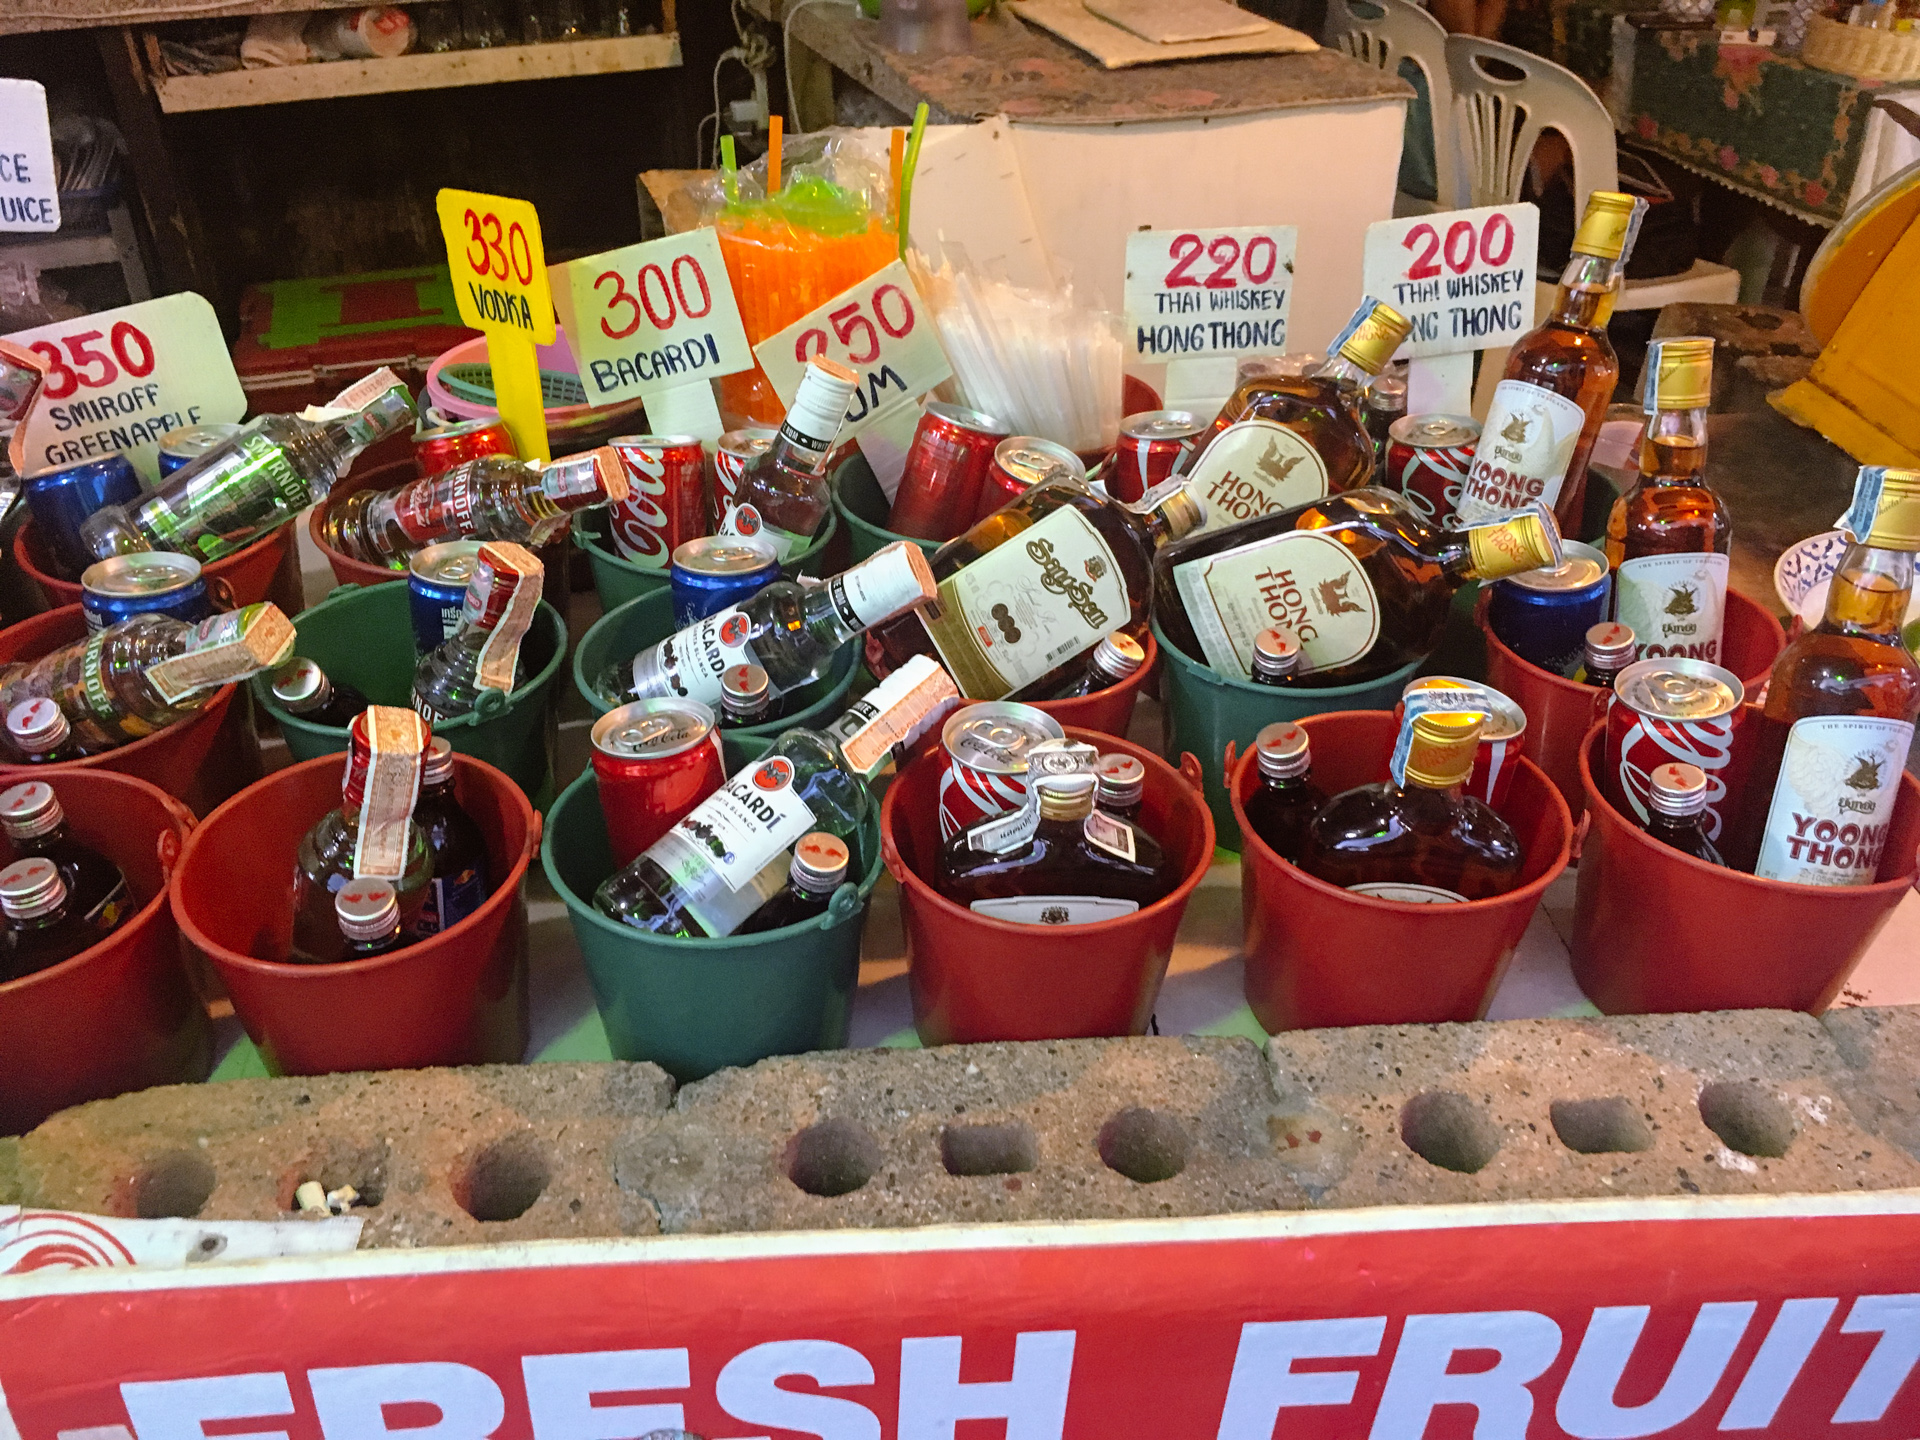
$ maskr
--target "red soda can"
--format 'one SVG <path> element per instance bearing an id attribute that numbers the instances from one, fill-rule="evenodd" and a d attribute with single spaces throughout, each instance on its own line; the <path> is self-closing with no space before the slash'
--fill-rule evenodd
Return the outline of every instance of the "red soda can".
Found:
<path id="1" fill-rule="evenodd" d="M 609 442 L 619 454 L 630 481 L 630 494 L 610 507 L 612 538 L 621 556 L 638 566 L 666 571 L 673 550 L 686 541 L 713 533 L 708 509 L 704 450 L 698 438 L 691 436 L 626 436 Z"/>
<path id="2" fill-rule="evenodd" d="M 947 762 L 938 787 L 939 823 L 943 842 L 978 821 L 1018 808 L 1026 802 L 1027 753 L 1042 740 L 1065 738 L 1060 721 L 1035 707 L 1015 702 L 1000 701 L 971 704 L 953 712 L 944 723 L 941 739 Z"/>
<path id="3" fill-rule="evenodd" d="M 517 458 L 517 452 L 512 436 L 503 422 L 475 420 L 417 430 L 413 438 L 413 454 L 421 478 L 433 478 L 465 462 L 487 455 L 500 455 Z"/>
<path id="4" fill-rule="evenodd" d="M 1746 758 L 1741 745 L 1743 684 L 1731 671 L 1704 661 L 1661 656 L 1627 666 L 1616 678 L 1607 714 L 1602 791 L 1615 808 L 1644 826 L 1647 822 L 1652 771 L 1666 763 L 1679 762 L 1698 766 L 1707 776 L 1706 834 L 1715 840 L 1721 833 L 1728 796 L 1737 791 Z"/>
<path id="5" fill-rule="evenodd" d="M 957 405 L 930 401 L 918 423 L 886 527 L 893 533 L 931 540 L 949 540 L 970 527 L 998 444 L 1009 435 L 1009 427 L 991 416 Z"/>
<path id="6" fill-rule="evenodd" d="M 776 428 L 749 426 L 725 432 L 720 438 L 714 456 L 714 516 L 724 516 L 737 499 L 740 480 L 747 466 L 768 448 L 778 433 Z"/>
<path id="7" fill-rule="evenodd" d="M 1424 522 L 1436 526 L 1451 521 L 1471 467 L 1480 433 L 1480 424 L 1469 417 L 1430 414 L 1403 416 L 1391 424 L 1382 487 L 1400 492 Z"/>
<path id="8" fill-rule="evenodd" d="M 598 779 L 601 806 L 616 866 L 623 868 L 726 782 L 719 730 L 712 710 L 701 702 L 682 699 L 648 699 L 629 704 L 602 715 L 591 729 L 591 763 Z"/>
<path id="9" fill-rule="evenodd" d="M 1207 423 L 1191 413 L 1177 410 L 1139 412 L 1122 419 L 1115 456 L 1103 477 L 1108 494 L 1123 503 L 1137 502 L 1148 490 L 1170 477 L 1192 452 Z"/>
<path id="10" fill-rule="evenodd" d="M 1464 792 L 1498 810 L 1511 788 L 1524 747 L 1528 719 L 1519 703 L 1485 683 L 1451 676 L 1426 676 L 1407 683 L 1395 718 L 1403 718 L 1407 709 L 1470 709 L 1485 713 L 1487 717 Z M 1412 702 L 1417 694 L 1423 699 Z"/>
<path id="11" fill-rule="evenodd" d="M 1032 486 L 1067 474 L 1084 482 L 1087 476 L 1085 465 L 1074 452 L 1060 444 L 1033 436 L 1012 436 L 999 442 L 981 488 L 979 504 L 974 516 L 973 524 L 1021 496 Z"/>

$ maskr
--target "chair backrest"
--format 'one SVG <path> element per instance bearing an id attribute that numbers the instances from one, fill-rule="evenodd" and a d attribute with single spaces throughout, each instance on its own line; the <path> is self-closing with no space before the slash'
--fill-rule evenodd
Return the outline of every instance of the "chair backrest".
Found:
<path id="1" fill-rule="evenodd" d="M 1460 185 L 1457 145 L 1453 135 L 1455 111 L 1446 52 L 1446 30 L 1426 10 L 1408 0 L 1328 0 L 1322 42 L 1382 71 L 1397 73 L 1400 59 L 1411 60 L 1423 73 L 1428 89 L 1434 137 L 1436 187 L 1439 203 L 1444 209 L 1467 204 L 1463 193 L 1456 193 Z"/>
<path id="2" fill-rule="evenodd" d="M 1466 206 L 1506 204 L 1519 200 L 1528 162 L 1542 129 L 1554 129 L 1564 137 L 1573 153 L 1573 186 L 1576 216 L 1590 191 L 1617 189 L 1618 178 L 1614 131 L 1606 107 L 1580 77 L 1556 63 L 1510 45 L 1460 34 L 1447 36 L 1445 50 L 1456 116 L 1455 128 L 1465 171 Z"/>

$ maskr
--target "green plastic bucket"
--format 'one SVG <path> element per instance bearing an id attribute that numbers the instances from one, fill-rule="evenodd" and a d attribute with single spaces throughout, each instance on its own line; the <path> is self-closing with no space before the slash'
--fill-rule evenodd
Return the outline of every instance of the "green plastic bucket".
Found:
<path id="1" fill-rule="evenodd" d="M 315 661 L 330 679 L 355 686 L 374 703 L 409 707 L 417 659 L 409 613 L 408 583 L 404 580 L 373 586 L 340 585 L 322 603 L 293 617 L 296 633 L 295 654 Z M 509 696 L 484 691 L 477 712 L 437 723 L 434 732 L 447 738 L 454 750 L 504 770 L 530 799 L 539 796 L 550 775 L 548 710 L 554 683 L 560 674 L 568 640 L 561 615 L 543 600 L 522 645 L 527 680 Z M 347 750 L 347 729 L 313 723 L 287 712 L 272 696 L 268 674 L 252 681 L 255 698 L 280 726 L 293 760 L 302 761 Z"/>
<path id="2" fill-rule="evenodd" d="M 668 570 L 644 568 L 621 557 L 609 536 L 609 514 L 604 507 L 576 514 L 572 532 L 576 545 L 587 554 L 603 611 L 611 611 L 645 594 L 668 594 L 670 583 Z M 826 558 L 826 549 L 838 530 L 838 520 L 830 507 L 823 525 L 807 547 L 783 563 L 782 569 L 789 579 L 802 573 L 821 575 Z"/>
<path id="3" fill-rule="evenodd" d="M 1164 660 L 1160 690 L 1164 706 L 1165 754 L 1175 762 L 1183 751 L 1194 753 L 1201 766 L 1206 802 L 1214 817 L 1220 846 L 1238 850 L 1241 837 L 1226 790 L 1232 766 L 1226 759 L 1226 746 L 1233 744 L 1237 758 L 1265 725 L 1333 711 L 1391 709 L 1421 664 L 1415 660 L 1378 679 L 1353 685 L 1317 688 L 1268 687 L 1217 675 L 1210 667 L 1189 657 L 1168 639 L 1155 620 L 1152 630 Z"/>
<path id="4" fill-rule="evenodd" d="M 902 535 L 883 528 L 891 507 L 867 460 L 857 454 L 841 465 L 833 477 L 832 493 L 834 508 L 848 529 L 854 562 L 864 560 L 890 544 L 907 540 L 917 545 L 930 557 L 946 542 Z"/>
<path id="5" fill-rule="evenodd" d="M 565 904 L 591 981 L 612 1054 L 619 1060 L 656 1062 L 684 1083 L 729 1066 L 745 1066 L 770 1056 L 844 1047 L 858 971 L 863 916 L 882 867 L 877 804 L 872 807 L 860 837 L 863 878 L 839 888 L 822 917 L 756 935 L 698 940 L 659 938 L 613 921 L 593 908 L 592 895 L 614 869 L 593 772 L 588 770 L 558 797 L 547 819 L 541 856 L 551 883 Z"/>

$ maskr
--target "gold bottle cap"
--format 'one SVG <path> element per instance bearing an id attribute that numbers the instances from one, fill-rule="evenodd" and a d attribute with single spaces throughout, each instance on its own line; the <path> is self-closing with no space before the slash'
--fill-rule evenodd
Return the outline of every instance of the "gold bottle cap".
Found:
<path id="1" fill-rule="evenodd" d="M 1551 512 L 1537 503 L 1503 520 L 1469 528 L 1467 532 L 1472 567 L 1477 579 L 1492 580 L 1532 570 L 1557 568 L 1565 562 L 1559 528 Z"/>
<path id="2" fill-rule="evenodd" d="M 1411 322 L 1399 312 L 1383 302 L 1367 297 L 1336 341 L 1334 351 L 1371 375 L 1379 374 L 1411 331 Z"/>
<path id="3" fill-rule="evenodd" d="M 1205 503 L 1184 484 L 1171 487 L 1170 492 L 1159 501 L 1157 508 L 1172 537 L 1178 539 L 1200 528 L 1205 522 L 1207 514 Z"/>
<path id="4" fill-rule="evenodd" d="M 1595 191 L 1590 194 L 1584 215 L 1571 248 L 1573 252 L 1624 264 L 1631 251 L 1647 207 L 1647 201 L 1619 192 Z"/>
<path id="5" fill-rule="evenodd" d="M 1858 472 L 1852 504 L 1835 524 L 1857 542 L 1885 549 L 1920 553 L 1920 470 L 1864 465 Z"/>
<path id="6" fill-rule="evenodd" d="M 1038 789 L 1040 817 L 1045 820 L 1077 820 L 1086 818 L 1094 809 L 1099 777 L 1089 771 L 1069 774 L 1044 776 L 1035 782 Z"/>
<path id="7" fill-rule="evenodd" d="M 1645 413 L 1706 408 L 1710 403 L 1714 342 L 1712 338 L 1691 336 L 1652 341 L 1646 361 L 1643 406 Z"/>
<path id="8" fill-rule="evenodd" d="M 1444 789 L 1463 784 L 1471 773 L 1481 734 L 1488 719 L 1484 714 L 1470 712 L 1432 711 L 1414 716 L 1405 773 L 1407 782 L 1429 788 Z"/>

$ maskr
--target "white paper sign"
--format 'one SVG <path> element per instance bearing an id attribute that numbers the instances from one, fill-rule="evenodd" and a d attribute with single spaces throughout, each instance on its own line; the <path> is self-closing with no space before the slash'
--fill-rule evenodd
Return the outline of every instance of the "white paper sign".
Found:
<path id="1" fill-rule="evenodd" d="M 0 80 L 0 232 L 39 231 L 58 231 L 61 222 L 45 92 L 40 82 L 9 78 Z"/>
<path id="2" fill-rule="evenodd" d="M 828 302 L 753 349 L 781 402 L 791 404 L 808 360 L 819 353 L 854 368 L 861 380 L 850 402 L 839 443 L 846 443 L 875 422 L 917 405 L 918 398 L 952 374 L 931 315 L 903 263 L 896 261 Z"/>
<path id="3" fill-rule="evenodd" d="M 118 453 L 125 453 L 150 485 L 156 478 L 159 439 L 173 429 L 193 424 L 238 422 L 248 406 L 213 307 L 197 293 L 182 293 L 18 332 L 5 337 L 48 359 L 50 366 L 42 398 L 27 420 L 21 448 L 28 473 L 35 474 Z"/>
<path id="4" fill-rule="evenodd" d="M 1539 211 L 1531 203 L 1521 203 L 1376 222 L 1367 229 L 1364 254 L 1364 289 L 1406 315 L 1414 327 L 1398 356 L 1420 358 L 1509 345 L 1532 329 Z"/>
<path id="5" fill-rule="evenodd" d="M 1169 362 L 1194 357 L 1285 354 L 1298 228 L 1277 226 L 1134 232 L 1127 238 L 1124 306 L 1130 341 L 1142 360 Z"/>

